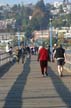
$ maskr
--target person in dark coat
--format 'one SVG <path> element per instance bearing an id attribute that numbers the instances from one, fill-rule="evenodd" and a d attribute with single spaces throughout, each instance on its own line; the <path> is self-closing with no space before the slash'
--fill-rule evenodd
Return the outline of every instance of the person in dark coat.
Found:
<path id="1" fill-rule="evenodd" d="M 18 59 L 17 62 L 19 63 L 20 62 L 21 54 L 21 50 L 22 49 L 18 48 L 18 56 L 17 54 Z"/>
<path id="2" fill-rule="evenodd" d="M 22 59 L 22 63 L 24 63 L 26 53 L 26 49 L 23 45 L 21 49 L 22 55 L 21 53 Z"/>
<path id="3" fill-rule="evenodd" d="M 56 49 L 54 52 L 54 57 L 56 57 L 58 70 L 59 76 L 63 76 L 63 68 L 65 61 L 66 58 L 65 53 L 65 49 L 61 47 L 63 46 L 60 44 Z"/>

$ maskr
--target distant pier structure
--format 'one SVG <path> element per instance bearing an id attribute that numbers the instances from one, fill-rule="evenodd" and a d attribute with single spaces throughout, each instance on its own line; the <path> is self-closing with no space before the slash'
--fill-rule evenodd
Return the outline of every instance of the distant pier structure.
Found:
<path id="1" fill-rule="evenodd" d="M 69 4 L 69 0 L 63 0 L 63 3 L 67 4 L 68 2 Z"/>
<path id="2" fill-rule="evenodd" d="M 65 8 L 67 5 L 71 5 L 70 1 L 68 0 L 63 0 L 63 4 Z"/>

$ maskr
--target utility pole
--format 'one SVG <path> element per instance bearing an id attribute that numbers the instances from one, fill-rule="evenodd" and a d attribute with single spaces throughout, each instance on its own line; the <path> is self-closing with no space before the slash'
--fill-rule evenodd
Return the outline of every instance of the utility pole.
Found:
<path id="1" fill-rule="evenodd" d="M 50 19 L 50 56 L 51 62 L 53 59 L 53 55 L 52 42 L 52 19 Z"/>
<path id="2" fill-rule="evenodd" d="M 20 33 L 19 29 L 17 33 L 18 39 L 18 47 L 20 50 Z"/>

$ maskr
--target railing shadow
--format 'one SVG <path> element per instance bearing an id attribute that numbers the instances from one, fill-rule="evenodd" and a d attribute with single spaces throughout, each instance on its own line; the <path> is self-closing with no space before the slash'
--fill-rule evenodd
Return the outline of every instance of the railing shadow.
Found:
<path id="1" fill-rule="evenodd" d="M 13 66 L 15 64 L 9 62 L 5 64 L 0 67 L 0 78 L 6 73 L 8 72 L 12 65 Z"/>
<path id="2" fill-rule="evenodd" d="M 5 104 L 3 108 L 22 108 L 22 95 L 27 79 L 27 78 L 29 74 L 30 70 L 30 65 L 29 67 L 30 61 L 30 60 L 28 57 L 24 65 L 22 73 L 21 73 L 13 85 L 7 96 L 5 100 Z"/>
<path id="3" fill-rule="evenodd" d="M 57 92 L 66 105 L 68 107 L 66 108 L 71 108 L 71 92 L 66 86 L 66 84 L 65 86 L 61 79 L 61 78 L 65 78 L 63 77 L 61 77 L 57 76 L 51 68 L 50 66 L 49 69 L 50 73 L 49 71 L 51 79 L 54 86 Z"/>

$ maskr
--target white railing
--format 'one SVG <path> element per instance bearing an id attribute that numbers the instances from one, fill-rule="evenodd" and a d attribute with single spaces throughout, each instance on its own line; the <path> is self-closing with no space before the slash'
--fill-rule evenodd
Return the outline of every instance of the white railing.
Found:
<path id="1" fill-rule="evenodd" d="M 2 52 L 4 53 L 0 53 L 0 66 L 1 66 L 9 62 L 9 58 L 10 58 L 9 54 L 6 52 Z"/>
<path id="2" fill-rule="evenodd" d="M 69 71 L 71 71 L 71 54 L 66 54 L 66 62 L 64 66 L 65 69 Z"/>

